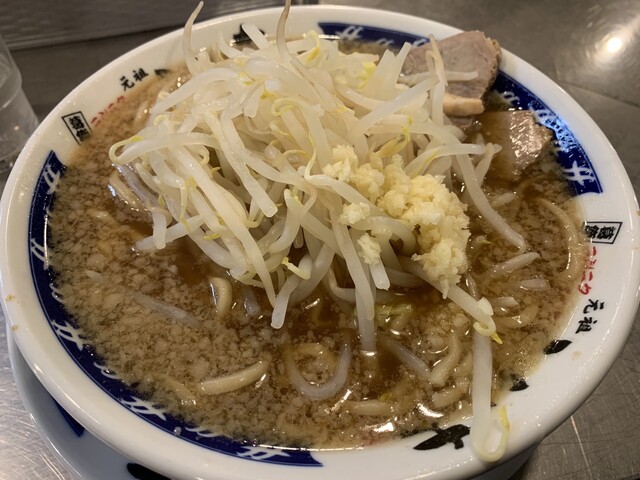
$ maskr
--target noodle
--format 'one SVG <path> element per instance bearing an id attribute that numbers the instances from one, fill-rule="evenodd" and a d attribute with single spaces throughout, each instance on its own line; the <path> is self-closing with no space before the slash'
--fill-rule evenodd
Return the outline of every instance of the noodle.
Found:
<path id="1" fill-rule="evenodd" d="M 341 347 L 338 363 L 333 376 L 330 380 L 321 385 L 310 383 L 306 381 L 297 368 L 292 357 L 291 352 L 287 353 L 286 364 L 287 372 L 294 386 L 303 394 L 312 399 L 321 400 L 335 395 L 344 385 L 347 379 L 349 368 L 351 361 L 351 346 L 349 341 L 345 340 Z"/>
<path id="2" fill-rule="evenodd" d="M 209 281 L 216 309 L 216 318 L 223 318 L 228 315 L 231 309 L 233 300 L 232 295 L 232 286 L 228 280 L 220 277 L 211 277 Z"/>
<path id="3" fill-rule="evenodd" d="M 394 405 L 376 400 L 367 400 L 369 401 L 353 402 L 353 401 L 345 403 L 345 409 L 354 415 L 373 416 L 379 416 L 388 417 L 394 414 Z"/>
<path id="4" fill-rule="evenodd" d="M 215 395 L 225 393 L 239 389 L 254 383 L 263 377 L 266 373 L 270 362 L 261 360 L 249 367 L 241 371 L 226 375 L 216 378 L 207 380 L 199 384 L 199 390 L 208 395 Z"/>
<path id="5" fill-rule="evenodd" d="M 455 334 L 451 334 L 448 339 L 448 353 L 446 357 L 438 362 L 433 368 L 431 372 L 430 380 L 433 385 L 437 387 L 444 387 L 458 362 L 462 353 L 460 342 Z"/>
<path id="6" fill-rule="evenodd" d="M 568 252 L 567 257 L 567 264 L 563 275 L 572 278 L 576 278 L 582 265 L 581 260 L 582 249 L 578 231 L 569 215 L 557 206 L 545 199 L 539 198 L 538 202 L 552 212 L 558 219 L 562 227 L 562 231 L 566 239 Z"/>

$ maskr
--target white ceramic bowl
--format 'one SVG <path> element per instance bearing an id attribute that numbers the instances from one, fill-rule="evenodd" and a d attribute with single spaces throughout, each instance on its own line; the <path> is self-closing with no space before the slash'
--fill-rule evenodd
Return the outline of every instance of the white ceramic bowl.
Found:
<path id="1" fill-rule="evenodd" d="M 25 147 L 7 183 L 1 205 L 2 244 L 0 271 L 3 306 L 16 342 L 32 370 L 54 398 L 94 435 L 134 460 L 172 478 L 277 479 L 363 478 L 386 479 L 472 477 L 492 467 L 475 458 L 466 436 L 457 450 L 452 443 L 426 452 L 413 447 L 435 434 L 430 432 L 376 446 L 345 452 L 299 452 L 250 447 L 206 432 L 189 429 L 153 405 L 140 400 L 118 380 L 108 375 L 67 317 L 56 297 L 53 274 L 46 264 L 46 213 L 64 169 L 63 165 L 82 137 L 124 93 L 120 78 L 142 69 L 148 73 L 175 65 L 181 59 L 180 32 L 175 32 L 143 45 L 100 70 L 75 89 L 46 118 Z M 501 402 L 507 406 L 512 428 L 505 460 L 533 446 L 569 416 L 584 401 L 606 374 L 625 342 L 637 308 L 639 280 L 637 203 L 630 182 L 617 156 L 598 127 L 570 97 L 542 73 L 506 51 L 496 87 L 516 106 L 535 110 L 539 119 L 557 133 L 560 163 L 575 190 L 593 239 L 589 269 L 585 270 L 579 301 L 566 327 L 528 382 L 528 389 L 509 393 Z M 420 18 L 383 11 L 327 6 L 293 8 L 288 24 L 289 33 L 303 33 L 311 29 L 390 43 L 419 41 L 430 33 L 441 39 L 458 30 Z M 280 9 L 269 9 L 238 14 L 202 23 L 194 30 L 194 43 L 204 46 L 215 29 L 230 38 L 242 23 L 254 23 L 266 32 L 274 32 Z M 591 318 L 590 331 L 579 328 L 586 316 Z M 174 427 L 181 426 L 181 434 L 174 434 Z"/>

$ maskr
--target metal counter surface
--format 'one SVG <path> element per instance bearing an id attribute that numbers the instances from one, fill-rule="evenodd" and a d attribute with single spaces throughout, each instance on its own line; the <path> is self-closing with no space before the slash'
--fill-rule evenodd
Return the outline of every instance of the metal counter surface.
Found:
<path id="1" fill-rule="evenodd" d="M 620 155 L 637 193 L 640 188 L 640 163 L 637 158 L 640 150 L 640 4 L 637 0 L 614 0 L 606 3 L 595 0 L 554 1 L 452 0 L 445 2 L 433 0 L 396 0 L 393 4 L 380 0 L 358 0 L 338 3 L 388 9 L 426 17 L 465 29 L 478 29 L 499 40 L 503 46 L 543 71 L 569 92 L 597 122 Z M 637 317 L 627 345 L 612 369 L 599 387 L 576 413 L 541 443 L 531 458 L 513 478 L 525 480 L 550 479 L 640 479 L 640 325 Z M 156 31 L 77 43 L 17 51 L 14 55 L 24 77 L 24 88 L 38 115 L 42 118 L 75 86 L 105 63 L 139 44 L 164 32 Z M 72 478 L 41 440 L 31 418 L 20 401 L 11 372 L 3 316 L 0 320 L 0 480 L 53 479 L 68 479 Z"/>

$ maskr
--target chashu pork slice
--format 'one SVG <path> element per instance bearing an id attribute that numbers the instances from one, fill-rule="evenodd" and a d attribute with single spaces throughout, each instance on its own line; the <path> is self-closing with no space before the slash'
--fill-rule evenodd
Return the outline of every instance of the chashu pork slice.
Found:
<path id="1" fill-rule="evenodd" d="M 502 149 L 492 160 L 490 168 L 491 175 L 495 178 L 509 182 L 520 180 L 529 166 L 540 159 L 543 154 L 548 151 L 553 137 L 553 132 L 545 126 L 538 124 L 532 111 L 525 110 L 486 112 L 478 117 L 482 127 L 480 132 L 486 141 L 501 145 Z"/>
<path id="2" fill-rule="evenodd" d="M 464 81 L 450 81 L 447 86 L 444 101 L 444 111 L 446 115 L 454 117 L 465 117 L 482 113 L 484 109 L 483 98 L 495 80 L 501 56 L 501 51 L 498 42 L 487 37 L 481 31 L 468 31 L 449 37 L 438 42 L 438 47 L 442 57 L 446 71 L 453 72 L 477 72 L 477 77 L 472 80 Z M 406 76 L 426 72 L 426 54 L 432 49 L 428 44 L 412 49 L 409 53 L 404 63 L 403 72 Z"/>

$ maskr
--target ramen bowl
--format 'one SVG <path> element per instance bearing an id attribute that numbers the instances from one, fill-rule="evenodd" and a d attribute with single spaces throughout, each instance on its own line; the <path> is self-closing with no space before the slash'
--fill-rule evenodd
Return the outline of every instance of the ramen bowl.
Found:
<path id="1" fill-rule="evenodd" d="M 12 334 L 28 365 L 55 400 L 92 434 L 133 460 L 171 478 L 239 479 L 360 478 L 365 474 L 370 479 L 467 478 L 492 470 L 500 463 L 484 463 L 475 455 L 467 432 L 472 419 L 447 430 L 429 431 L 372 446 L 344 451 L 285 449 L 250 445 L 180 421 L 161 406 L 144 399 L 106 367 L 65 309 L 56 287 L 56 274 L 47 261 L 47 216 L 65 172 L 65 162 L 115 105 L 126 100 L 124 93 L 166 72 L 182 60 L 181 32 L 175 32 L 143 45 L 104 67 L 71 92 L 46 118 L 24 148 L 7 182 L 1 205 L 2 244 L 0 270 L 3 306 Z M 585 217 L 584 229 L 590 240 L 587 264 L 577 292 L 577 302 L 563 330 L 545 347 L 543 360 L 525 382 L 500 399 L 499 407 L 506 406 L 510 423 L 508 446 L 501 463 L 524 455 L 577 409 L 603 378 L 624 345 L 637 309 L 639 284 L 637 202 L 622 164 L 599 128 L 570 96 L 544 75 L 511 53 L 505 51 L 495 87 L 513 107 L 534 110 L 537 120 L 555 132 L 558 161 Z M 378 42 L 390 46 L 400 46 L 405 42 L 421 44 L 430 33 L 439 39 L 458 33 L 456 29 L 424 19 L 384 11 L 327 6 L 293 8 L 286 29 L 291 36 L 313 30 L 326 34 Z M 231 39 L 243 23 L 253 23 L 265 32 L 274 33 L 281 9 L 266 9 L 237 14 L 197 24 L 192 35 L 194 45 L 207 45 L 216 31 Z"/>

